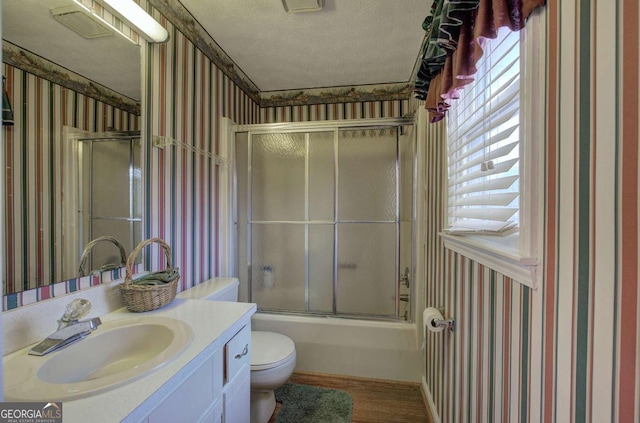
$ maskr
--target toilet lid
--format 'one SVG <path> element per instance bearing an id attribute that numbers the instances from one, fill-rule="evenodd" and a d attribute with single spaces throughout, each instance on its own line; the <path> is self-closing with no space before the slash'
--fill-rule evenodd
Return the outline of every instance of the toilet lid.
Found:
<path id="1" fill-rule="evenodd" d="M 252 369 L 257 370 L 273 367 L 289 358 L 295 351 L 295 343 L 289 338 L 281 334 L 271 332 L 251 331 L 251 338 L 252 345 L 251 354 L 251 365 Z"/>

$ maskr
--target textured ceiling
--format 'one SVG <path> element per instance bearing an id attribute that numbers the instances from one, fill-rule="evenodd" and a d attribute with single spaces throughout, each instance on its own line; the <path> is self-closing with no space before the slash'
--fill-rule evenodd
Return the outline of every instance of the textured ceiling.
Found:
<path id="1" fill-rule="evenodd" d="M 424 0 L 326 0 L 323 8 L 320 12 L 286 13 L 280 0 L 180 0 L 183 4 L 221 47 L 262 91 L 297 89 L 402 82 L 409 82 L 424 35 L 421 25 L 428 11 L 428 2 Z"/>
<path id="2" fill-rule="evenodd" d="M 12 43 L 109 88 L 134 100 L 140 100 L 141 85 L 140 48 L 118 34 L 113 34 L 103 38 L 86 39 L 59 23 L 51 16 L 50 9 L 71 4 L 71 0 L 2 0 L 2 38 Z"/>
<path id="3" fill-rule="evenodd" d="M 427 0 L 325 0 L 324 8 L 320 12 L 286 13 L 281 0 L 181 0 L 181 2 L 229 56 L 262 92 L 271 91 L 406 82 L 410 80 L 424 34 L 421 24 L 427 13 Z M 70 3 L 72 0 L 2 0 L 3 38 L 15 44 L 136 100 L 140 100 L 140 65 L 139 48 L 116 34 L 107 37 L 90 40 L 84 39 L 53 19 L 48 9 Z M 169 0 L 169 6 L 178 0 Z"/>

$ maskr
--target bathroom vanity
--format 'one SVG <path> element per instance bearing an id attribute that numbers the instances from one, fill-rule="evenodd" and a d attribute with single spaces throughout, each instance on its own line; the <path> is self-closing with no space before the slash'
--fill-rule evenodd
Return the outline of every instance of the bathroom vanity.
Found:
<path id="1" fill-rule="evenodd" d="M 131 313 L 122 308 L 100 317 L 105 325 L 121 320 L 139 317 L 149 320 L 154 318 L 173 319 L 183 322 L 191 328 L 193 335 L 191 342 L 185 346 L 184 350 L 152 371 L 117 386 L 83 398 L 63 402 L 63 417 L 65 422 L 91 421 L 96 422 L 208 422 L 245 423 L 249 421 L 250 368 L 251 343 L 250 320 L 256 309 L 255 304 L 207 301 L 177 298 L 173 303 L 160 309 L 143 313 Z M 26 354 L 27 348 L 5 356 L 5 382 L 8 361 L 17 354 Z M 46 360 L 48 356 L 32 358 Z M 41 401 L 53 401 L 43 397 Z M 80 345 L 85 339 L 75 344 Z"/>

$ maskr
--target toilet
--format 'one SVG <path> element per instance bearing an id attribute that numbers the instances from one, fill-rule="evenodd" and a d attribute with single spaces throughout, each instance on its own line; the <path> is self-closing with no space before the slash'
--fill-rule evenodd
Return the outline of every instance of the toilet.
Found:
<path id="1" fill-rule="evenodd" d="M 284 335 L 271 332 L 253 331 L 251 335 L 252 344 L 251 359 L 251 423 L 267 423 L 274 412 L 276 406 L 274 391 L 281 386 L 289 379 L 296 365 L 296 353 L 294 341 Z"/>
<path id="2" fill-rule="evenodd" d="M 292 374 L 296 364 L 296 351 L 294 342 L 287 336 L 272 332 L 252 331 L 251 338 L 251 372 L 250 383 L 251 387 L 250 410 L 250 423 L 267 423 L 275 410 L 275 396 L 274 391 L 285 383 Z M 180 298 L 201 299 L 215 301 L 237 301 L 239 280 L 232 278 L 215 278 L 202 283 L 177 295 Z"/>

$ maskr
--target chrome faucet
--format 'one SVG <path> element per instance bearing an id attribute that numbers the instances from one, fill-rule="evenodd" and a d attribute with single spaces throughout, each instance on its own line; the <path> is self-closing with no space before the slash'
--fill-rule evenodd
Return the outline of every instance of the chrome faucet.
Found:
<path id="1" fill-rule="evenodd" d="M 42 356 L 62 348 L 85 337 L 99 326 L 102 323 L 99 317 L 94 318 L 81 321 L 78 320 L 87 314 L 91 308 L 91 303 L 85 299 L 75 299 L 66 306 L 64 314 L 58 322 L 58 326 L 57 331 L 50 335 L 44 340 L 30 350 L 28 354 L 33 355 Z"/>

